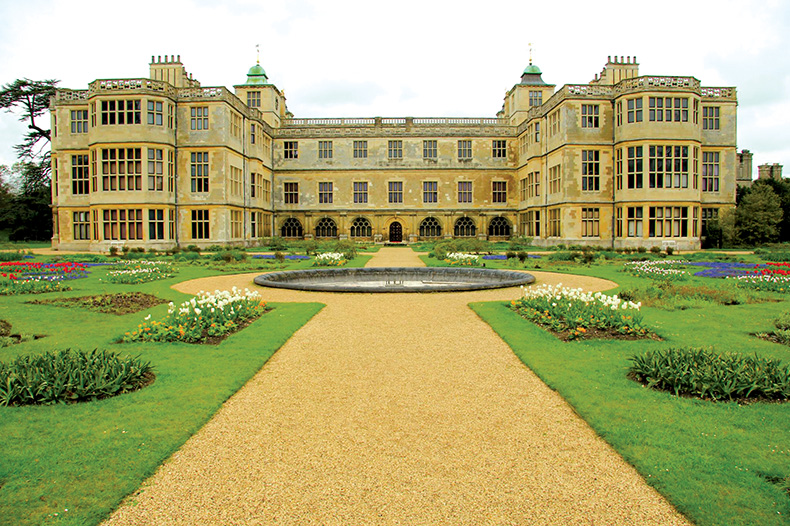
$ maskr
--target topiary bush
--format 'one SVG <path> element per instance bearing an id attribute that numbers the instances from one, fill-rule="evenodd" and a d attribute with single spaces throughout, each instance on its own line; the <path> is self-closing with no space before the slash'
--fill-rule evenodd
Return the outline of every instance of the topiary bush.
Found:
<path id="1" fill-rule="evenodd" d="M 676 395 L 686 395 L 715 400 L 744 400 L 755 399 L 790 400 L 790 365 L 786 365 L 777 360 L 763 357 L 742 355 L 735 353 L 717 353 L 711 348 L 670 348 L 665 350 L 653 350 L 631 357 L 632 365 L 629 370 L 629 377 L 644 384 L 648 387 L 671 392 Z"/>
<path id="2" fill-rule="evenodd" d="M 109 397 L 136 390 L 153 381 L 153 369 L 149 363 L 129 356 L 121 357 L 113 352 L 95 349 L 89 352 L 78 350 L 66 349 L 50 351 L 40 355 L 21 356 L 9 364 L 0 362 L 0 405 L 6 406 L 11 405 L 48 404 L 94 400 Z"/>

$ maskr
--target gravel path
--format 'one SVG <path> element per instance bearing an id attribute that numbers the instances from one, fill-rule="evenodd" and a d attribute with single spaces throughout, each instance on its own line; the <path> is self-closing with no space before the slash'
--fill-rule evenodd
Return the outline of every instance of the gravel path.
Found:
<path id="1" fill-rule="evenodd" d="M 107 521 L 106 525 L 421 524 L 532 524 L 669 525 L 689 524 L 553 392 L 519 361 L 505 343 L 466 306 L 471 301 L 517 298 L 518 288 L 490 291 L 431 294 L 335 294 L 266 289 L 263 294 L 269 301 L 321 301 L 328 306 L 297 332 L 237 394 Z M 186 293 L 235 286 L 252 287 L 253 274 L 188 281 L 176 287 Z M 421 266 L 411 249 L 384 248 L 370 261 L 370 266 Z M 612 287 L 613 282 L 534 271 L 539 282 L 559 282 L 598 291 Z"/>

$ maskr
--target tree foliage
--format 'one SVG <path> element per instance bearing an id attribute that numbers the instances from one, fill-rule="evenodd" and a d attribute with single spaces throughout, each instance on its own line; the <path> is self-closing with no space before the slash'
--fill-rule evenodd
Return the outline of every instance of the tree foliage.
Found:
<path id="1" fill-rule="evenodd" d="M 42 165 L 46 161 L 46 172 L 48 176 L 49 146 L 51 138 L 51 130 L 42 123 L 44 115 L 48 113 L 50 98 L 55 95 L 57 80 L 51 80 L 36 81 L 28 79 L 18 79 L 12 83 L 4 85 L 0 90 L 0 108 L 9 112 L 18 113 L 20 121 L 27 122 L 29 131 L 25 134 L 22 141 L 14 147 L 22 161 L 31 162 L 37 162 Z"/>
<path id="2" fill-rule="evenodd" d="M 736 211 L 736 230 L 739 240 L 743 243 L 751 246 L 772 242 L 779 241 L 780 223 L 784 215 L 782 209 L 780 198 L 769 184 L 755 184 L 743 198 Z"/>

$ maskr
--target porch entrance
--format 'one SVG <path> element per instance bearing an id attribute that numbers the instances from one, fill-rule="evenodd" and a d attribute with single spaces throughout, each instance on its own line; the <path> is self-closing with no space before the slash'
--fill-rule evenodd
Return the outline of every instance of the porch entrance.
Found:
<path id="1" fill-rule="evenodd" d="M 402 226 L 400 222 L 393 222 L 389 228 L 389 242 L 402 242 L 403 238 L 402 230 Z"/>

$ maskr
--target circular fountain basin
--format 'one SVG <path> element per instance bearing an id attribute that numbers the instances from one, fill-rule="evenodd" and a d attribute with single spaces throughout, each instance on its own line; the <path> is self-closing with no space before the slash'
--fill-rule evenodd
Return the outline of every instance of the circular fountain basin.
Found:
<path id="1" fill-rule="evenodd" d="M 511 287 L 528 284 L 535 281 L 534 276 L 521 272 L 475 268 L 419 267 L 387 267 L 385 268 L 336 268 L 301 270 L 268 273 L 255 277 L 254 282 L 260 286 L 310 291 L 382 293 L 465 291 Z"/>

